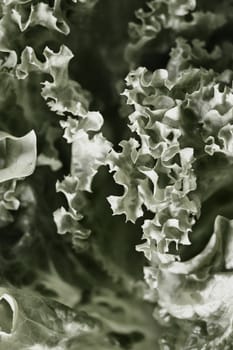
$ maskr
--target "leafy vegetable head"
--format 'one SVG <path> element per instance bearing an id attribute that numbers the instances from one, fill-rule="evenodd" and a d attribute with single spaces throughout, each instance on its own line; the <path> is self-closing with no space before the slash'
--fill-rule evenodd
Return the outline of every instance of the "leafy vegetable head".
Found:
<path id="1" fill-rule="evenodd" d="M 106 0 L 47 1 L 1 0 L 0 5 L 0 275 L 0 349 L 55 350 L 152 350 L 232 350 L 232 270 L 233 264 L 232 245 L 233 103 L 232 78 L 232 1 L 166 0 L 134 0 L 110 2 Z"/>

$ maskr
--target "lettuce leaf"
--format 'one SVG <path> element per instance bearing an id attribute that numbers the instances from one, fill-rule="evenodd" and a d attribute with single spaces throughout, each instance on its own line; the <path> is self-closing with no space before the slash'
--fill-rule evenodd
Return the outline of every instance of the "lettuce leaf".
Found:
<path id="1" fill-rule="evenodd" d="M 1 148 L 3 152 L 2 159 L 3 163 L 0 170 L 0 182 L 3 182 L 11 180 L 25 177 L 31 175 L 34 170 L 35 166 L 36 156 L 36 136 L 33 130 L 26 135 L 20 138 L 15 137 L 4 132 L 1 132 L 0 135 Z"/>
<path id="2" fill-rule="evenodd" d="M 0 205 L 1 209 L 0 222 L 1 227 L 6 225 L 13 221 L 14 219 L 11 212 L 20 208 L 20 201 L 17 192 L 17 180 L 21 180 L 31 175 L 35 169 L 36 163 L 36 136 L 34 130 L 21 137 L 16 137 L 4 132 L 0 132 L 1 165 L 0 172 Z"/>
<path id="3" fill-rule="evenodd" d="M 76 81 L 69 79 L 68 72 L 68 64 L 73 56 L 72 52 L 64 44 L 60 49 L 58 53 L 54 53 L 51 49 L 45 47 L 43 54 L 45 58 L 46 62 L 40 62 L 36 57 L 35 53 L 31 47 L 26 47 L 21 54 L 21 63 L 16 68 L 16 75 L 18 79 L 25 79 L 30 72 L 42 72 L 50 74 L 53 80 L 52 82 L 46 81 L 43 82 L 43 87 L 41 92 L 42 96 L 47 102 L 48 105 L 51 110 L 59 115 L 64 115 L 65 111 L 79 116 L 80 108 L 87 108 L 89 104 L 84 92 Z"/>
<path id="4" fill-rule="evenodd" d="M 198 38 L 202 40 L 207 40 L 218 30 L 224 26 L 227 21 L 227 7 L 217 8 L 207 7 L 199 1 L 193 0 L 179 1 L 153 0 L 148 2 L 148 6 L 147 9 L 141 8 L 137 10 L 135 14 L 138 20 L 136 23 L 130 21 L 129 28 L 129 32 L 131 39 L 126 51 L 127 59 L 132 63 L 138 64 L 143 57 L 143 54 L 148 46 L 150 54 L 150 42 L 156 42 L 155 48 L 159 55 L 168 51 L 169 52 L 177 36 L 181 36 L 188 39 L 192 38 L 194 39 Z M 229 7 L 231 5 L 226 1 Z"/>
<path id="5" fill-rule="evenodd" d="M 29 1 L 22 3 L 18 3 L 16 2 L 15 6 L 11 10 L 12 20 L 16 22 L 22 32 L 28 29 L 29 27 L 38 25 L 43 26 L 49 29 L 55 30 L 62 33 L 66 35 L 69 34 L 69 28 L 65 21 L 61 18 L 60 0 L 58 1 L 54 1 L 54 7 L 51 8 L 47 3 L 41 2 L 35 5 L 31 4 L 28 17 L 27 18 L 28 7 L 31 1 Z"/>
<path id="6" fill-rule="evenodd" d="M 215 221 L 213 234 L 203 251 L 191 259 L 184 262 L 174 262 L 163 267 L 158 274 L 158 283 L 159 303 L 174 317 L 181 321 L 180 327 L 185 320 L 192 321 L 200 324 L 201 340 L 198 346 L 203 350 L 206 343 L 208 349 L 221 349 L 221 347 L 229 347 L 231 342 L 231 310 L 230 308 L 232 295 L 228 287 L 232 277 L 231 271 L 231 261 L 232 257 L 229 251 L 232 239 L 232 221 L 218 215 Z M 190 337 L 191 328 L 186 330 L 180 330 L 186 338 L 184 343 L 186 347 Z M 176 344 L 175 349 L 180 347 Z M 224 294 L 224 303 L 222 298 Z M 179 339 L 180 335 L 176 337 Z"/>
<path id="7" fill-rule="evenodd" d="M 106 338 L 101 340 L 98 334 L 101 330 L 99 322 L 93 318 L 82 312 L 76 313 L 63 305 L 49 300 L 44 299 L 35 294 L 29 293 L 15 289 L 1 287 L 1 308 L 5 317 L 1 322 L 2 327 L 1 334 L 1 343 L 0 348 L 3 349 L 7 347 L 13 349 L 25 348 L 26 349 L 69 349 L 74 348 L 74 344 L 78 345 L 85 345 L 84 349 L 91 348 L 88 346 L 90 334 L 92 334 L 96 342 L 100 342 L 106 347 L 108 343 L 110 349 L 119 348 L 116 346 L 111 347 L 110 341 Z"/>

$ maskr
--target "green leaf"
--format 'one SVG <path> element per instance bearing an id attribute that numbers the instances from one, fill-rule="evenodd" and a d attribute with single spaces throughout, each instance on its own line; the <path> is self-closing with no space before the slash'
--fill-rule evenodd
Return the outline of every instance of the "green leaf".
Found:
<path id="1" fill-rule="evenodd" d="M 36 136 L 34 130 L 22 137 L 15 137 L 11 135 L 4 132 L 0 132 L 0 141 L 2 152 L 1 158 L 3 163 L 0 170 L 0 183 L 11 180 L 15 179 L 19 179 L 28 176 L 32 174 L 35 168 L 36 158 Z"/>
<path id="2" fill-rule="evenodd" d="M 91 192 L 91 185 L 93 178 L 97 172 L 99 167 L 105 164 L 107 155 L 111 148 L 111 143 L 100 133 L 96 134 L 91 139 L 88 134 L 84 130 L 80 130 L 76 135 L 75 139 L 72 144 L 71 167 L 71 175 L 77 177 L 79 183 L 78 187 L 80 191 L 87 191 Z"/>
<path id="3" fill-rule="evenodd" d="M 156 44 L 153 49 L 160 55 L 171 49 L 177 36 L 181 36 L 188 39 L 194 39 L 198 38 L 202 40 L 207 40 L 216 31 L 220 28 L 222 28 L 227 21 L 227 10 L 213 9 L 210 5 L 210 10 L 201 4 L 198 3 L 194 0 L 169 1 L 165 0 L 152 0 L 148 2 L 148 8 L 146 9 L 140 8 L 135 14 L 138 20 L 137 23 L 130 22 L 129 29 L 131 40 L 126 50 L 126 57 L 131 64 L 138 63 L 143 56 L 144 53 L 148 54 L 148 50 L 153 52 L 148 44 L 154 40 Z"/>
<path id="4" fill-rule="evenodd" d="M 82 89 L 78 82 L 69 79 L 68 69 L 68 65 L 73 56 L 73 55 L 70 49 L 63 44 L 57 54 L 47 47 L 44 49 L 43 54 L 45 58 L 45 62 L 40 62 L 36 57 L 34 50 L 30 47 L 26 47 L 21 54 L 21 63 L 16 68 L 16 75 L 18 79 L 23 79 L 27 78 L 30 72 L 38 72 L 50 74 L 53 80 L 52 82 L 46 80 L 43 83 L 43 87 L 41 93 L 42 97 L 46 100 L 48 105 L 51 110 L 59 115 L 63 115 L 67 112 L 71 113 L 74 115 L 79 115 L 83 109 L 87 109 L 89 104 L 88 99 L 88 94 L 84 91 Z"/>
<path id="5" fill-rule="evenodd" d="M 1 287 L 0 296 L 0 306 L 8 319 L 1 319 L 1 339 L 0 350 L 8 348 L 14 350 L 21 348 L 28 349 L 68 349 L 69 340 L 76 337 L 75 343 L 79 345 L 79 337 L 81 338 L 80 342 L 85 346 L 88 341 L 85 334 L 98 334 L 99 329 L 98 324 L 94 319 L 83 313 L 77 313 L 57 302 L 45 299 L 27 291 Z M 11 324 L 10 330 L 7 329 L 7 324 Z"/>
<path id="6" fill-rule="evenodd" d="M 28 17 L 27 18 L 28 9 L 28 5 L 31 1 L 26 2 L 17 4 L 11 10 L 12 15 L 12 19 L 16 22 L 22 32 L 26 30 L 30 27 L 38 25 L 46 27 L 46 28 L 55 30 L 63 34 L 68 35 L 70 31 L 68 26 L 61 16 L 60 0 L 54 2 L 54 7 L 50 7 L 47 3 L 41 2 L 35 5 L 31 4 L 29 11 Z"/>
<path id="7" fill-rule="evenodd" d="M 233 230 L 232 221 L 220 216 L 215 219 L 214 231 L 209 241 L 204 249 L 197 255 L 191 259 L 184 262 L 173 262 L 167 265 L 162 266 L 160 272 L 157 273 L 157 288 L 159 296 L 159 303 L 161 307 L 167 310 L 170 315 L 177 319 L 181 327 L 179 331 L 183 336 L 177 333 L 176 341 L 183 339 L 179 346 L 185 346 L 190 339 L 191 327 L 195 327 L 198 322 L 202 322 L 201 328 L 205 327 L 206 332 L 201 335 L 201 341 L 203 345 L 208 344 L 207 349 L 222 349 L 220 347 L 231 344 L 231 314 L 232 292 L 228 287 L 232 279 L 232 273 L 227 268 L 231 268 L 231 254 L 228 249 L 231 245 Z M 186 329 L 182 329 L 185 321 L 191 323 Z M 175 349 L 179 349 L 176 345 Z"/>

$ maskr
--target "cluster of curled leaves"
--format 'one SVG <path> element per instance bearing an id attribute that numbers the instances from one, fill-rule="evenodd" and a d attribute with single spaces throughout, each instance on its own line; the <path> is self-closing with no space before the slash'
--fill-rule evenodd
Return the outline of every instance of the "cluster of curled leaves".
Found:
<path id="1" fill-rule="evenodd" d="M 47 0 L 0 0 L 0 350 L 153 350 L 231 350 L 233 341 L 233 294 L 231 286 L 233 282 L 233 58 L 233 1 L 187 0 Z"/>

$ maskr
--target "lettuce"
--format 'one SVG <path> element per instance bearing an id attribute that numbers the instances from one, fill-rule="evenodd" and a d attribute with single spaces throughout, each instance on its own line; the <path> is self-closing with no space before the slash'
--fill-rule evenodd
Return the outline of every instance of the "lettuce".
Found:
<path id="1" fill-rule="evenodd" d="M 36 136 L 33 130 L 21 138 L 15 137 L 7 133 L 3 132 L 0 133 L 1 162 L 0 175 L 0 187 L 1 199 L 0 204 L 1 208 L 0 223 L 1 227 L 6 225 L 14 220 L 11 211 L 19 210 L 20 204 L 19 195 L 17 189 L 17 181 L 25 178 L 32 174 L 36 165 Z"/>
<path id="2" fill-rule="evenodd" d="M 233 195 L 232 186 L 233 164 L 233 130 L 232 1 L 169 0 L 134 0 L 111 2 L 104 0 L 43 1 L 21 0 L 0 0 L 0 260 L 0 349 L 24 350 L 142 350 L 195 350 L 232 349 L 232 315 L 233 295 L 231 290 L 233 261 Z"/>

